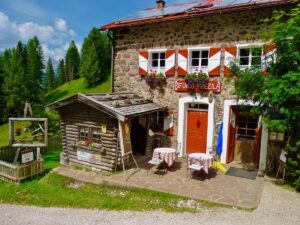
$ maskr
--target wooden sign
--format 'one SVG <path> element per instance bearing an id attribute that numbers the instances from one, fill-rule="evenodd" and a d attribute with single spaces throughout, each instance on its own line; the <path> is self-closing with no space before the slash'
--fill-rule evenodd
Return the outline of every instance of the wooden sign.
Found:
<path id="1" fill-rule="evenodd" d="M 77 152 L 77 159 L 81 161 L 92 163 L 99 164 L 101 164 L 101 154 L 91 153 L 90 153 L 83 149 L 78 149 Z"/>
<path id="2" fill-rule="evenodd" d="M 124 156 L 128 155 L 132 153 L 131 139 L 130 132 L 130 125 L 128 121 L 125 122 L 119 121 L 119 135 L 120 139 L 121 155 Z"/>
<path id="3" fill-rule="evenodd" d="M 196 92 L 201 91 L 206 91 L 210 92 L 219 93 L 221 92 L 221 82 L 216 80 L 209 80 L 205 87 L 203 88 L 200 87 L 199 84 L 196 84 L 193 88 L 188 86 L 185 81 L 186 80 L 176 80 L 175 83 L 175 91 L 179 92 L 196 91 Z"/>

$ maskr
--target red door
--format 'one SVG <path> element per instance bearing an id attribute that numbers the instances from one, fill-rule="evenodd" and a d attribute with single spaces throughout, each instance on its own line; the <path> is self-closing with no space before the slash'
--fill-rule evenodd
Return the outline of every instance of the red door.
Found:
<path id="1" fill-rule="evenodd" d="M 227 163 L 229 163 L 233 161 L 234 159 L 235 141 L 236 127 L 236 111 L 234 106 L 233 105 L 230 109 L 229 121 L 228 126 L 228 138 L 227 155 Z"/>
<path id="2" fill-rule="evenodd" d="M 197 111 L 189 110 L 187 114 L 187 120 L 186 141 L 187 139 L 186 146 L 186 153 L 190 154 L 191 153 L 199 152 L 202 153 L 206 153 L 207 137 L 208 117 L 208 112 L 206 111 Z"/>

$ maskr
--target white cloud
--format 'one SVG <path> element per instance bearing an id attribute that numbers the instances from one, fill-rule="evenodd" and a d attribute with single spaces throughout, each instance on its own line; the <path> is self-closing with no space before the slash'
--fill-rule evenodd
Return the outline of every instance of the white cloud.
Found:
<path id="1" fill-rule="evenodd" d="M 63 31 L 67 31 L 68 29 L 68 27 L 66 21 L 60 18 L 56 18 L 55 21 L 55 28 L 58 30 Z"/>
<path id="2" fill-rule="evenodd" d="M 64 19 L 60 18 L 56 18 L 53 24 L 47 25 L 32 22 L 18 23 L 11 20 L 5 13 L 0 11 L 0 52 L 7 48 L 10 48 L 16 45 L 17 41 L 27 42 L 31 37 L 37 36 L 41 43 L 44 54 L 45 59 L 51 57 L 55 64 L 62 58 L 63 58 L 67 49 L 66 47 L 72 39 L 76 36 L 76 32 L 72 29 L 69 28 L 67 23 Z M 81 43 L 77 43 L 77 47 L 81 47 Z"/>

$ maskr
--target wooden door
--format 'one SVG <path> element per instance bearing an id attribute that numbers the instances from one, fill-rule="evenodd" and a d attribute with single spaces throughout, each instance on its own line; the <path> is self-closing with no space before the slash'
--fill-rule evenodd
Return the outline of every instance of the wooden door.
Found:
<path id="1" fill-rule="evenodd" d="M 186 143 L 186 153 L 188 154 L 198 152 L 202 153 L 206 153 L 207 139 L 208 116 L 208 111 L 202 111 L 188 110 L 187 116 Z"/>
<path id="2" fill-rule="evenodd" d="M 234 106 L 233 105 L 230 109 L 229 114 L 228 135 L 228 139 L 227 152 L 227 163 L 229 163 L 233 161 L 234 159 L 235 141 L 236 127 L 236 111 Z"/>

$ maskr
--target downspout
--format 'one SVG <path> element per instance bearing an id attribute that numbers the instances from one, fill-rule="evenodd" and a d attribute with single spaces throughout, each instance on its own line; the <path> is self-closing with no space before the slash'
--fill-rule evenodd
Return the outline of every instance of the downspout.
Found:
<path id="1" fill-rule="evenodd" d="M 108 32 L 108 36 L 111 42 L 111 77 L 112 75 L 111 80 L 111 91 L 114 92 L 114 50 L 115 46 L 114 33 L 116 33 L 112 30 Z"/>

